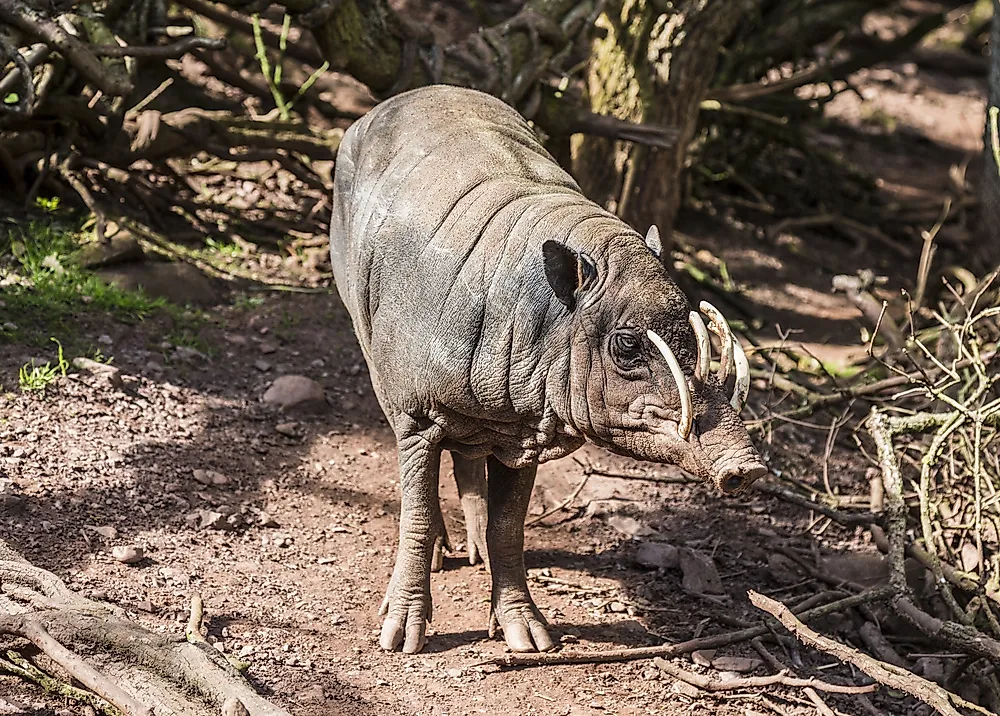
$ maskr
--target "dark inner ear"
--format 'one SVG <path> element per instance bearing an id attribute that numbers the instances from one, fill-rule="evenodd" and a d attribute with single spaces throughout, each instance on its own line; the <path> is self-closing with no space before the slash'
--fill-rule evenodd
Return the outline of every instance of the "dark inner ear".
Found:
<path id="1" fill-rule="evenodd" d="M 550 286 L 558 299 L 569 309 L 573 311 L 576 301 L 576 293 L 591 283 L 597 276 L 596 264 L 587 254 L 577 252 L 565 245 L 556 241 L 549 240 L 544 243 L 542 248 L 545 273 Z"/>

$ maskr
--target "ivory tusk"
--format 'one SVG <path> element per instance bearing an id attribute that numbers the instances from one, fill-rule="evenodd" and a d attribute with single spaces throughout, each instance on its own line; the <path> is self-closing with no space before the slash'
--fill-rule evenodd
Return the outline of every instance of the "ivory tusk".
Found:
<path id="1" fill-rule="evenodd" d="M 711 304 L 706 301 L 702 301 L 699 307 L 710 319 L 708 328 L 719 337 L 722 343 L 722 351 L 720 361 L 720 379 L 725 385 L 731 371 L 734 359 L 734 337 L 723 314 Z"/>
<path id="2" fill-rule="evenodd" d="M 692 311 L 689 315 L 689 321 L 694 331 L 696 339 L 698 352 L 695 376 L 700 381 L 705 379 L 708 375 L 710 371 L 711 361 L 711 343 L 708 331 L 704 322 L 698 312 Z"/>
<path id="3" fill-rule="evenodd" d="M 678 431 L 682 439 L 687 439 L 690 434 L 693 423 L 693 406 L 686 379 L 674 354 L 670 348 L 657 333 L 651 330 L 647 330 L 647 335 L 664 358 L 676 383 L 681 403 L 681 416 Z"/>
<path id="4" fill-rule="evenodd" d="M 742 410 L 746 402 L 750 386 L 750 376 L 748 360 L 742 347 L 739 340 L 734 340 L 734 357 L 736 378 L 732 397 L 730 403 L 734 410 L 739 414 Z"/>

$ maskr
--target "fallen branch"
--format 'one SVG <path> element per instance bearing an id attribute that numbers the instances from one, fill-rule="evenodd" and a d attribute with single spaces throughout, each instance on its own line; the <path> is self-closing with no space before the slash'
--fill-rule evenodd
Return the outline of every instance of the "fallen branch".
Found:
<path id="1" fill-rule="evenodd" d="M 736 678 L 722 680 L 688 671 L 657 656 L 653 662 L 660 670 L 675 678 L 707 691 L 714 692 L 779 685 L 801 688 L 811 688 L 832 693 L 849 694 L 869 693 L 878 689 L 876 685 L 859 686 L 839 685 L 812 678 L 805 679 L 792 676 L 784 669 L 775 674 L 767 676 Z"/>
<path id="2" fill-rule="evenodd" d="M 694 639 L 683 642 L 650 647 L 631 648 L 592 652 L 554 652 L 527 654 L 509 654 L 483 663 L 503 667 L 522 667 L 569 664 L 613 663 L 658 657 L 670 658 L 704 649 L 717 648 L 753 639 L 771 633 L 771 626 L 765 624 L 733 632 Z M 807 621 L 817 619 L 830 614 L 864 604 L 885 600 L 894 594 L 892 587 L 884 586 L 801 612 L 800 617 Z"/>
<path id="3" fill-rule="evenodd" d="M 89 48 L 96 57 L 120 58 L 125 57 L 165 59 L 176 59 L 195 49 L 202 49 L 221 50 L 227 45 L 224 39 L 200 37 L 189 37 L 167 45 L 157 46 L 119 46 L 115 45 L 103 46 L 93 46 Z"/>
<path id="4" fill-rule="evenodd" d="M 572 502 L 579 494 L 589 479 L 590 474 L 586 472 L 577 486 L 573 491 L 564 501 L 550 509 L 526 522 L 526 526 L 531 526 L 560 511 L 572 503 Z"/>
<path id="5" fill-rule="evenodd" d="M 755 606 L 777 618 L 785 627 L 804 643 L 831 655 L 844 662 L 852 664 L 883 685 L 905 692 L 932 706 L 945 716 L 961 716 L 954 704 L 989 716 L 990 712 L 947 691 L 938 685 L 897 666 L 879 661 L 849 646 L 819 634 L 805 625 L 783 604 L 751 590 L 748 597 Z"/>

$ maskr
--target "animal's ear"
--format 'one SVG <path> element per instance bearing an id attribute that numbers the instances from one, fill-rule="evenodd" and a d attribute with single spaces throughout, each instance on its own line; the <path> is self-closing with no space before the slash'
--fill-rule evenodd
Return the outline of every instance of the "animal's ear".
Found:
<path id="1" fill-rule="evenodd" d="M 655 225 L 651 225 L 645 238 L 645 243 L 647 247 L 656 258 L 660 258 L 662 251 L 662 243 L 658 229 Z"/>
<path id="2" fill-rule="evenodd" d="M 545 242 L 542 247 L 544 267 L 547 279 L 557 298 L 570 310 L 574 309 L 579 292 L 587 288 L 597 276 L 597 267 L 592 258 L 585 253 L 575 251 L 564 244 L 550 240 Z"/>

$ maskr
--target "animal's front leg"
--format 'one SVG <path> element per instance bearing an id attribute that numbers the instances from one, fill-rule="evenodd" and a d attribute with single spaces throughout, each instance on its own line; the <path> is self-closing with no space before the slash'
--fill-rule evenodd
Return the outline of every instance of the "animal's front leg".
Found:
<path id="1" fill-rule="evenodd" d="M 411 434 L 398 436 L 401 493 L 400 538 L 394 571 L 380 613 L 384 617 L 379 644 L 386 650 L 397 650 L 402 644 L 402 652 L 410 654 L 420 651 L 425 642 L 426 623 L 432 616 L 430 585 L 430 573 L 435 541 L 442 526 L 439 507 L 438 484 L 440 449 L 421 436 Z"/>
<path id="2" fill-rule="evenodd" d="M 492 604 L 489 633 L 492 637 L 498 625 L 502 629 L 508 646 L 515 652 L 546 651 L 554 646 L 546 630 L 545 620 L 535 605 L 528 590 L 523 558 L 524 523 L 537 469 L 535 465 L 515 470 L 506 467 L 492 455 L 488 460 L 488 521 L 486 538 L 492 575 Z"/>

